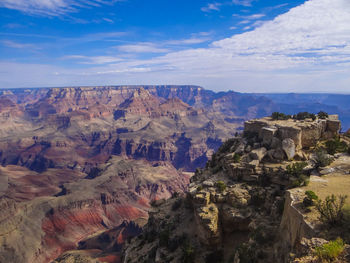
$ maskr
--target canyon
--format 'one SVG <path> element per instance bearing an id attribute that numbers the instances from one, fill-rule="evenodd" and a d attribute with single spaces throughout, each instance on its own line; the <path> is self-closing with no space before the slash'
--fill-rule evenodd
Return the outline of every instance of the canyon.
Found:
<path id="1" fill-rule="evenodd" d="M 124 243 L 142 232 L 145 225 L 146 233 L 155 215 L 160 218 L 167 215 L 159 209 L 163 206 L 169 207 L 184 193 L 190 191 L 195 205 L 206 204 L 195 217 L 183 218 L 184 222 L 194 220 L 199 224 L 210 221 L 210 228 L 215 234 L 206 233 L 208 226 L 203 225 L 201 240 L 217 243 L 224 239 L 215 230 L 220 228 L 217 204 L 224 198 L 218 194 L 215 202 L 209 201 L 208 192 L 200 192 L 198 196 L 193 191 L 199 187 L 212 187 L 215 182 L 209 177 L 214 167 L 207 167 L 217 161 L 221 164 L 214 169 L 222 169 L 231 174 L 231 179 L 255 182 L 263 171 L 261 165 L 265 162 L 276 160 L 283 162 L 293 158 L 307 161 L 308 156 L 303 149 L 307 146 L 312 148 L 317 141 L 333 137 L 341 128 L 340 123 L 335 116 L 315 123 L 306 121 L 298 123 L 298 128 L 291 120 L 292 129 L 266 119 L 244 122 L 249 119 L 267 116 L 285 106 L 262 94 L 244 94 L 231 91 L 215 93 L 197 86 L 102 86 L 0 90 L 0 262 L 92 262 L 121 262 L 125 257 Z M 234 137 L 238 154 L 244 154 L 247 142 L 243 143 L 239 139 L 243 131 L 258 132 L 257 142 L 267 145 L 253 149 L 242 158 L 243 163 L 231 161 L 236 157 L 231 151 L 223 160 L 219 159 L 221 144 Z M 237 223 L 240 227 L 239 240 L 247 230 L 246 217 L 252 212 L 232 218 L 232 214 L 241 212 L 225 207 L 224 214 L 227 218 L 223 224 L 228 227 Z M 231 194 L 232 203 L 237 195 L 250 200 L 249 193 L 255 188 L 237 185 Z M 269 201 L 274 200 L 277 191 L 262 188 L 258 189 Z M 278 192 L 279 199 L 274 201 L 276 207 L 280 206 L 283 199 L 282 193 Z M 278 174 L 278 169 L 271 163 L 272 174 Z M 204 184 L 199 186 L 198 179 L 208 177 Z M 205 215 L 217 214 L 215 221 Z M 280 217 L 274 209 L 276 216 L 271 222 L 276 222 Z M 272 219 L 267 215 L 260 218 L 264 221 Z M 273 177 L 273 181 L 280 185 L 280 180 Z M 287 187 L 289 182 L 282 182 L 283 187 Z M 340 118 L 347 118 L 345 112 Z M 296 101 L 295 108 L 300 109 Z"/>

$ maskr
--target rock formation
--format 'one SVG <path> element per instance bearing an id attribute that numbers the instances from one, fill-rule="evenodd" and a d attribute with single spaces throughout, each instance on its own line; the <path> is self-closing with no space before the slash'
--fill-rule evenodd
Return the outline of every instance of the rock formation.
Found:
<path id="1" fill-rule="evenodd" d="M 208 162 L 205 169 L 197 170 L 195 176 L 191 177 L 188 193 L 182 197 L 174 198 L 154 207 L 148 223 L 139 237 L 135 238 L 124 249 L 123 262 L 282 262 L 298 262 L 297 257 L 315 257 L 309 245 L 309 250 L 301 249 L 302 245 L 314 242 L 315 237 L 332 238 L 321 230 L 322 225 L 318 220 L 311 221 L 306 215 L 306 210 L 302 204 L 303 200 L 310 175 L 318 173 L 319 169 L 309 157 L 313 151 L 328 139 L 339 134 L 340 123 L 332 115 L 329 119 L 304 122 L 284 121 L 275 122 L 267 118 L 246 122 L 243 135 L 230 139 L 214 154 L 212 160 Z M 347 173 L 349 156 L 345 153 L 334 156 L 337 160 L 330 166 L 335 168 L 325 168 L 321 171 L 340 172 L 346 185 L 350 182 L 350 178 Z M 338 257 L 346 263 L 349 258 L 345 252 Z M 311 177 L 312 181 L 325 182 L 318 176 Z M 290 168 L 297 164 L 302 164 L 300 170 Z M 311 140 L 311 134 L 318 134 L 317 140 Z M 305 162 L 291 160 L 297 156 Z M 296 188 L 296 183 L 304 188 Z M 347 139 L 343 138 L 344 142 L 349 143 Z M 155 232 L 160 233 L 154 238 Z"/>

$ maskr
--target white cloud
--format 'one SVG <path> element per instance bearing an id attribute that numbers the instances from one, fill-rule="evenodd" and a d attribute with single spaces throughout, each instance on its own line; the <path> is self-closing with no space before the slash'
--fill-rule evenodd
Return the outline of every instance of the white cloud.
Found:
<path id="1" fill-rule="evenodd" d="M 219 3 L 208 3 L 207 6 L 201 8 L 201 11 L 206 12 L 216 11 L 220 11 L 220 8 L 221 4 Z"/>
<path id="2" fill-rule="evenodd" d="M 252 5 L 251 3 L 255 0 L 233 0 L 232 2 L 237 5 L 240 5 L 248 7 Z"/>
<path id="3" fill-rule="evenodd" d="M 39 47 L 33 44 L 23 43 L 21 43 L 9 40 L 4 40 L 0 42 L 5 46 L 11 48 L 20 49 L 35 50 L 40 49 Z"/>
<path id="4" fill-rule="evenodd" d="M 206 42 L 210 40 L 211 39 L 207 37 L 203 38 L 205 37 L 200 38 L 194 37 L 192 38 L 176 40 L 172 40 L 166 41 L 163 43 L 170 45 L 185 45 L 198 44 Z"/>
<path id="5" fill-rule="evenodd" d="M 108 56 L 91 56 L 73 55 L 69 55 L 71 56 L 67 56 L 63 57 L 63 59 L 68 60 L 75 60 L 80 61 L 77 63 L 84 64 L 91 64 L 95 65 L 100 64 L 106 64 L 120 62 L 124 60 L 118 57 Z"/>
<path id="6" fill-rule="evenodd" d="M 205 87 L 219 90 L 228 89 L 234 89 L 240 91 L 263 92 L 288 92 L 292 91 L 299 92 L 317 91 L 332 92 L 349 91 L 350 79 L 350 2 L 346 0 L 309 0 L 303 4 L 248 32 L 234 35 L 229 38 L 214 42 L 207 48 L 188 49 L 176 52 L 169 52 L 164 55 L 156 55 L 150 59 L 131 59 L 106 65 L 68 71 L 61 68 L 55 68 L 54 72 L 59 72 L 61 77 L 58 81 L 45 73 L 52 70 L 43 71 L 42 85 L 49 82 L 62 85 L 67 81 L 69 86 L 79 82 L 79 85 L 126 84 L 142 83 L 151 84 L 197 84 Z M 31 74 L 20 74 L 20 68 L 25 72 L 32 70 L 39 74 L 35 66 L 22 64 L 17 67 L 7 67 L 7 63 L 1 63 L 0 68 L 0 84 L 12 79 L 12 85 L 22 86 L 26 83 L 31 83 Z M 151 48 L 159 48 L 159 46 L 148 43 Z M 14 68 L 17 74 L 7 73 Z M 12 75 L 21 76 L 21 78 L 11 78 Z"/>
<path id="7" fill-rule="evenodd" d="M 155 44 L 147 42 L 142 42 L 144 43 L 130 44 L 118 46 L 116 47 L 119 51 L 129 53 L 164 53 L 169 52 L 169 50 L 158 46 Z"/>
<path id="8" fill-rule="evenodd" d="M 79 8 L 94 7 L 107 4 L 111 4 L 119 0 L 105 1 L 107 0 L 91 0 L 87 1 L 81 0 L 0 0 L 0 7 L 17 10 L 30 15 L 49 16 L 60 16 L 66 14 L 66 13 L 77 12 Z"/>

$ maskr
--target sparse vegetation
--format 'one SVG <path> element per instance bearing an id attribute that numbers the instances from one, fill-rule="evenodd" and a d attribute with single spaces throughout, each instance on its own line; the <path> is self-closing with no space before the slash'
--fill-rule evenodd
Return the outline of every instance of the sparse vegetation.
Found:
<path id="1" fill-rule="evenodd" d="M 305 207 L 308 207 L 313 206 L 317 203 L 314 203 L 318 200 L 318 196 L 312 191 L 309 190 L 305 192 L 306 197 L 304 198 L 303 203 Z"/>
<path id="2" fill-rule="evenodd" d="M 271 116 L 272 119 L 275 120 L 286 120 L 291 119 L 292 116 L 291 115 L 287 115 L 283 113 L 277 112 L 273 112 Z"/>
<path id="3" fill-rule="evenodd" d="M 331 241 L 315 249 L 315 253 L 320 260 L 324 260 L 327 262 L 332 262 L 339 257 L 344 250 L 345 246 L 345 245 L 342 239 L 340 238 L 335 239 L 337 240 Z"/>
<path id="4" fill-rule="evenodd" d="M 345 142 L 340 140 L 340 136 L 336 136 L 333 140 L 327 140 L 325 144 L 327 153 L 333 155 L 338 152 L 345 152 L 348 150 L 348 146 Z"/>
<path id="5" fill-rule="evenodd" d="M 303 170 L 307 165 L 307 163 L 305 162 L 296 162 L 286 167 L 287 171 L 288 174 L 295 177 L 299 177 L 303 174 Z"/>
<path id="6" fill-rule="evenodd" d="M 239 163 L 241 160 L 241 155 L 236 153 L 235 153 L 233 157 L 233 162 L 235 163 Z"/>
<path id="7" fill-rule="evenodd" d="M 330 165 L 334 160 L 332 157 L 328 156 L 327 152 L 323 149 L 321 148 L 317 148 L 315 152 L 315 159 L 316 163 L 315 164 L 316 168 L 323 167 Z"/>
<path id="8" fill-rule="evenodd" d="M 327 119 L 329 117 L 328 113 L 324 112 L 325 111 L 320 111 L 318 114 L 318 118 L 321 119 Z"/>
<path id="9" fill-rule="evenodd" d="M 300 112 L 292 117 L 294 118 L 292 119 L 301 120 L 310 119 L 314 120 L 316 119 L 316 115 L 312 113 L 304 112 Z"/>
<path id="10" fill-rule="evenodd" d="M 286 167 L 287 173 L 288 176 L 292 176 L 296 178 L 292 183 L 292 187 L 294 187 L 307 186 L 309 183 L 309 177 L 305 175 L 303 170 L 307 165 L 307 163 L 305 162 L 296 162 Z"/>
<path id="11" fill-rule="evenodd" d="M 219 191 L 221 192 L 225 191 L 226 187 L 226 184 L 222 181 L 217 181 L 216 184 L 215 184 Z"/>
<path id="12" fill-rule="evenodd" d="M 327 196 L 325 200 L 324 201 L 320 200 L 317 201 L 316 206 L 317 209 L 320 214 L 320 220 L 326 224 L 332 226 L 340 225 L 341 224 L 344 217 L 344 207 L 347 196 L 345 195 L 335 196 L 333 193 L 331 196 Z"/>

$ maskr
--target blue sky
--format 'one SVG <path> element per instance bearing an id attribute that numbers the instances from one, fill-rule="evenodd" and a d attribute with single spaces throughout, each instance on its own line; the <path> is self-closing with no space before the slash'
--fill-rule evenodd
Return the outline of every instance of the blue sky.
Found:
<path id="1" fill-rule="evenodd" d="M 197 84 L 213 90 L 233 90 L 245 92 L 350 92 L 350 0 L 311 0 L 307 1 L 269 0 L 220 0 L 216 1 L 196 0 L 191 1 L 179 0 L 117 0 L 113 1 L 101 0 L 1 0 L 0 5 L 0 88 L 51 86 L 140 84 Z"/>

